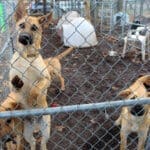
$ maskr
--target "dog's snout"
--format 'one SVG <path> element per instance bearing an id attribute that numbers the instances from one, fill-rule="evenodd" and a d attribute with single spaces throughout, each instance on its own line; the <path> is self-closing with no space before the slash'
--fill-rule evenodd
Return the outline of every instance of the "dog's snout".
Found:
<path id="1" fill-rule="evenodd" d="M 41 130 L 35 130 L 33 133 L 33 137 L 36 139 L 38 139 L 42 137 L 42 133 Z"/>
<path id="2" fill-rule="evenodd" d="M 144 115 L 145 112 L 144 107 L 143 105 L 137 105 L 139 104 L 136 105 L 132 107 L 131 108 L 131 114 L 135 116 L 140 116 Z"/>
<path id="3" fill-rule="evenodd" d="M 21 33 L 19 36 L 19 42 L 24 45 L 32 45 L 33 44 L 33 40 L 32 36 L 28 33 Z"/>

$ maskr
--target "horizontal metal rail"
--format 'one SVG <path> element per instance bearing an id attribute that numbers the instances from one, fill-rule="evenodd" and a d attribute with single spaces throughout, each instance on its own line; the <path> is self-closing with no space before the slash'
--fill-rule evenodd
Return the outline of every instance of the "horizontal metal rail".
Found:
<path id="1" fill-rule="evenodd" d="M 36 109 L 32 109 L 18 110 L 10 111 L 0 112 L 0 118 L 8 118 L 19 117 L 23 117 L 35 115 L 50 115 L 58 113 L 65 113 L 79 111 L 96 110 L 102 110 L 108 108 L 116 107 L 129 106 L 137 104 L 150 104 L 150 98 L 141 98 L 143 99 L 138 99 L 130 100 L 132 99 L 125 100 L 109 101 L 98 103 L 83 104 L 73 105 L 57 107 L 52 107 Z"/>

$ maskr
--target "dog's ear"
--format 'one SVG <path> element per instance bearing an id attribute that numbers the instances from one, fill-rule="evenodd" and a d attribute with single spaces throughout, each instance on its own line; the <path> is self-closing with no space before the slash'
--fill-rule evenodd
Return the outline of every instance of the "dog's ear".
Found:
<path id="1" fill-rule="evenodd" d="M 148 86 L 150 86 L 150 75 L 148 75 L 146 81 L 145 79 L 145 84 Z"/>
<path id="2" fill-rule="evenodd" d="M 17 3 L 16 9 L 14 15 L 14 20 L 17 22 L 24 17 L 27 16 L 27 10 L 25 8 L 25 4 L 23 0 L 18 0 L 18 5 Z"/>
<path id="3" fill-rule="evenodd" d="M 48 28 L 48 26 L 52 23 L 53 13 L 54 12 L 50 12 L 49 14 L 39 17 L 39 22 L 44 29 Z"/>
<path id="4" fill-rule="evenodd" d="M 132 93 L 130 89 L 128 89 L 121 91 L 118 95 L 119 97 L 126 98 Z"/>
<path id="5" fill-rule="evenodd" d="M 150 88 L 150 75 L 145 75 L 143 76 L 138 79 L 139 81 L 139 82 L 143 83 L 146 89 Z"/>

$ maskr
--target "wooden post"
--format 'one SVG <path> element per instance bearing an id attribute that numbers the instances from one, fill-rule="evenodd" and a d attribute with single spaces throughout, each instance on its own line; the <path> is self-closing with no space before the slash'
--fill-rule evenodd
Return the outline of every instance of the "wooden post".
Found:
<path id="1" fill-rule="evenodd" d="M 45 16 L 46 14 L 46 2 L 48 1 L 44 0 L 43 1 L 43 12 Z"/>
<path id="2" fill-rule="evenodd" d="M 90 0 L 84 0 L 84 2 L 85 8 L 84 6 L 85 12 L 85 18 L 90 21 L 91 21 L 91 15 L 90 4 Z"/>
<path id="3" fill-rule="evenodd" d="M 123 1 L 126 1 L 124 0 L 119 0 L 118 3 L 118 11 L 121 11 L 122 13 L 123 9 Z"/>

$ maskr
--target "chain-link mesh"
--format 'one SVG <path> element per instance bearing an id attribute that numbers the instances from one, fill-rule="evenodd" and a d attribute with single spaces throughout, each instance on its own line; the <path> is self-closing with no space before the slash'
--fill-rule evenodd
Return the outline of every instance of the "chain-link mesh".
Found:
<path id="1" fill-rule="evenodd" d="M 77 0 L 29 1 L 21 1 L 22 5 L 22 15 L 24 7 L 27 11 L 29 16 L 23 16 L 25 20 L 18 23 L 14 17 L 18 7 L 18 0 L 13 1 L 9 0 L 2 1 L 0 3 L 0 41 L 1 45 L 0 54 L 0 98 L 1 102 L 0 111 L 0 143 L 1 149 L 15 149 L 19 150 L 26 149 L 46 149 L 45 142 L 48 150 L 81 150 L 118 150 L 121 146 L 126 145 L 126 148 L 132 150 L 136 149 L 143 150 L 138 144 L 145 138 L 144 146 L 146 150 L 150 150 L 150 138 L 148 133 L 150 122 L 150 110 L 149 106 L 150 86 L 150 9 L 150 1 L 148 0 L 85 0 L 81 1 Z M 45 4 L 47 14 L 53 10 L 53 18 L 50 23 L 48 18 L 43 18 L 39 16 L 39 12 L 43 13 Z M 76 47 L 60 60 L 60 54 L 64 52 L 68 46 Z M 121 115 L 122 119 L 121 126 L 117 126 L 116 121 Z M 123 144 L 122 134 L 128 138 L 127 144 Z M 38 22 L 34 21 L 29 17 L 39 18 Z M 128 89 L 127 93 L 120 93 L 126 89 Z M 135 113 L 138 108 L 138 115 Z M 141 78 L 146 75 L 146 79 Z"/>

